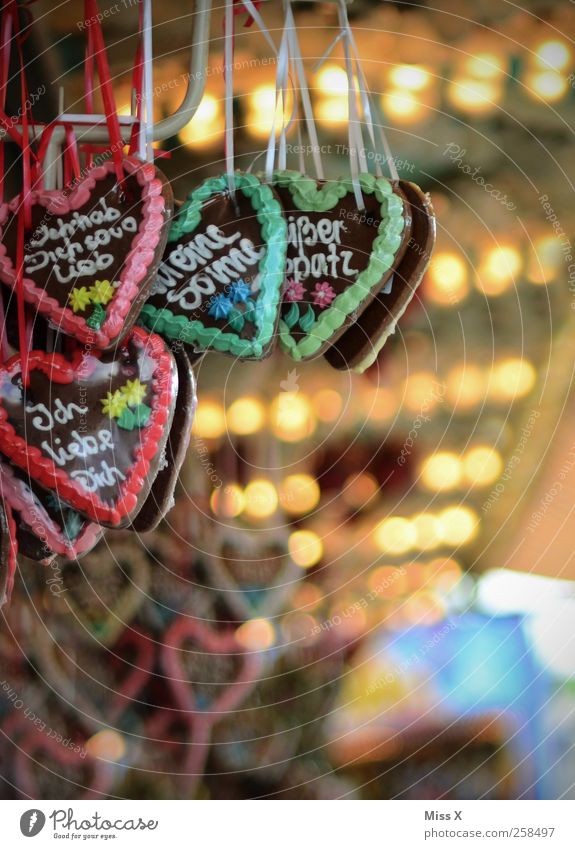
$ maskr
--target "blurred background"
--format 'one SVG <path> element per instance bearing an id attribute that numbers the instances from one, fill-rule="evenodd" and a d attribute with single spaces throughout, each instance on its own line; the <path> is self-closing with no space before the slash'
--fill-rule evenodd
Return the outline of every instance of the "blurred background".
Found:
<path id="1" fill-rule="evenodd" d="M 175 506 L 158 531 L 145 536 L 116 531 L 78 564 L 24 564 L 0 634 L 0 784 L 5 798 L 383 798 L 450 799 L 575 798 L 575 569 L 572 526 L 575 489 L 575 414 L 571 389 L 575 348 L 575 265 L 572 167 L 575 108 L 575 9 L 570 2 L 390 2 L 354 0 L 348 11 L 367 78 L 401 176 L 431 193 L 437 217 L 438 244 L 417 298 L 372 368 L 362 376 L 334 371 L 323 359 L 297 365 L 278 352 L 262 363 L 246 363 L 211 354 L 195 364 L 200 403 Z M 314 72 L 339 29 L 332 3 L 293 3 L 328 174 L 347 175 L 347 81 L 339 48 Z M 37 104 L 37 121 L 55 116 L 64 87 L 64 111 L 82 111 L 84 41 L 82 3 L 38 1 L 30 7 L 41 24 L 26 45 L 31 62 L 30 90 L 45 82 L 48 92 Z M 206 91 L 194 120 L 160 147 L 169 155 L 157 161 L 181 199 L 206 176 L 223 173 L 224 104 L 222 8 L 215 4 Z M 234 74 L 237 165 L 246 169 L 265 148 L 275 105 L 275 67 L 264 37 L 237 17 Z M 166 0 L 154 5 L 154 104 L 158 121 L 178 108 L 187 83 L 193 4 Z M 103 22 L 120 111 L 129 115 L 137 5 L 118 0 Z M 277 43 L 283 26 L 280 2 L 263 2 L 259 10 Z"/>

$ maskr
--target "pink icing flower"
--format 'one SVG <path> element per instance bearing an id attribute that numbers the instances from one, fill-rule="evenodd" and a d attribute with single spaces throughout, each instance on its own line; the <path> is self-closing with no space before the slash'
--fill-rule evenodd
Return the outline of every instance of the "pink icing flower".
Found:
<path id="1" fill-rule="evenodd" d="M 323 309 L 329 306 L 336 296 L 336 294 L 330 284 L 326 282 L 315 284 L 314 291 L 312 295 L 313 303 Z"/>
<path id="2" fill-rule="evenodd" d="M 293 279 L 288 279 L 285 284 L 284 295 L 285 300 L 291 302 L 301 301 L 305 295 L 305 289 L 301 283 Z"/>

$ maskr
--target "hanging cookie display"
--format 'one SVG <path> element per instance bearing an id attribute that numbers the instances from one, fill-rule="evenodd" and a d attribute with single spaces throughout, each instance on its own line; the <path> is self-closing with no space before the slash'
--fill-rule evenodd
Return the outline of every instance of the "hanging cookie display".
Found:
<path id="1" fill-rule="evenodd" d="M 410 221 L 404 210 L 404 203 L 389 180 L 366 173 L 358 177 L 365 209 L 358 211 L 352 180 L 318 182 L 297 172 L 278 171 L 273 179 L 288 221 L 288 244 L 286 274 L 279 332 L 281 346 L 293 359 L 302 360 L 318 355 L 333 345 L 348 326 L 352 324 L 389 280 L 405 251 L 410 236 Z"/>
<path id="2" fill-rule="evenodd" d="M 209 178 L 193 191 L 178 212 L 170 231 L 167 248 L 149 300 L 142 310 L 141 320 L 144 326 L 170 341 L 187 345 L 191 354 L 213 350 L 244 359 L 261 359 L 270 353 L 275 340 L 286 254 L 286 227 L 280 204 L 271 187 L 262 183 L 254 174 L 235 172 L 234 167 L 233 83 L 234 0 L 225 0 L 224 48 L 226 59 L 225 90 L 226 176 Z"/>
<path id="3" fill-rule="evenodd" d="M 114 355 L 77 349 L 72 357 L 35 351 L 29 353 L 24 374 L 20 354 L 0 368 L 0 450 L 32 480 L 53 492 L 57 497 L 94 522 L 114 527 L 128 524 L 143 504 L 162 461 L 162 451 L 168 437 L 177 389 L 177 372 L 173 358 L 160 338 L 135 327 Z"/>
<path id="4" fill-rule="evenodd" d="M 271 351 L 278 319 L 280 294 L 285 262 L 285 224 L 280 206 L 271 189 L 253 175 L 236 173 L 234 177 L 235 194 L 230 193 L 227 177 L 210 178 L 194 191 L 178 212 L 170 231 L 167 247 L 150 298 L 141 311 L 141 323 L 168 340 L 189 346 L 193 351 L 215 350 L 242 358 L 261 358 Z"/>

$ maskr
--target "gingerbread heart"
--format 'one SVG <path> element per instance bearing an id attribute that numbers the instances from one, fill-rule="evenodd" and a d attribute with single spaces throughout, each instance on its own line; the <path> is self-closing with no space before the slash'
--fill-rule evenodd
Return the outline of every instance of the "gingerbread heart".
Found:
<path id="1" fill-rule="evenodd" d="M 260 656 L 243 648 L 236 640 L 234 628 L 218 631 L 206 627 L 200 622 L 190 618 L 181 617 L 176 620 L 166 633 L 162 653 L 162 666 L 175 699 L 180 708 L 193 716 L 204 717 L 209 716 L 212 722 L 218 721 L 222 715 L 231 711 L 246 697 L 257 680 L 262 667 Z"/>
<path id="2" fill-rule="evenodd" d="M 132 535 L 125 532 L 125 539 L 115 539 L 112 549 L 104 542 L 96 550 L 85 557 L 79 569 L 75 564 L 64 565 L 61 570 L 61 596 L 65 611 L 73 617 L 67 616 L 68 628 L 75 626 L 74 640 L 95 638 L 105 646 L 113 645 L 127 626 L 131 623 L 148 596 L 150 581 L 150 569 L 144 550 L 137 543 Z"/>
<path id="3" fill-rule="evenodd" d="M 24 298 L 44 317 L 50 320 L 58 329 L 82 342 L 101 349 L 113 348 L 132 327 L 147 296 L 166 243 L 173 202 L 171 187 L 153 165 L 128 157 L 124 161 L 125 180 L 119 186 L 112 159 L 91 169 L 86 176 L 68 191 L 36 191 L 31 194 L 32 212 L 31 228 L 25 233 L 24 278 Z M 17 217 L 21 199 L 17 197 L 0 207 L 0 280 L 14 289 L 16 283 Z"/>
<path id="4" fill-rule="evenodd" d="M 0 608 L 9 601 L 12 593 L 16 568 L 17 549 L 16 538 L 16 526 L 10 505 L 0 500 Z"/>
<path id="5" fill-rule="evenodd" d="M 184 350 L 173 350 L 178 372 L 178 391 L 169 438 L 164 450 L 163 462 L 146 501 L 132 523 L 133 530 L 140 533 L 154 530 L 162 519 L 174 504 L 174 492 L 183 463 L 188 449 L 197 401 L 195 380 L 189 360 Z"/>
<path id="6" fill-rule="evenodd" d="M 235 177 L 235 198 L 229 193 L 227 177 L 210 178 L 193 191 L 176 215 L 169 234 L 167 247 L 150 297 L 141 314 L 141 323 L 169 340 L 189 345 L 193 351 L 215 350 L 243 358 L 261 358 L 271 350 L 277 325 L 281 284 L 284 277 L 286 228 L 281 208 L 271 188 L 261 183 L 254 175 L 237 173 Z"/>
<path id="7" fill-rule="evenodd" d="M 14 784 L 22 796 L 29 799 L 92 799 L 104 796 L 111 790 L 115 775 L 115 769 L 110 763 L 92 756 L 86 748 L 87 738 L 76 727 L 63 729 L 61 717 L 56 713 L 51 720 L 51 714 L 43 710 L 38 717 L 38 724 L 32 723 L 22 713 L 18 728 L 14 728 L 15 749 L 13 753 Z"/>
<path id="8" fill-rule="evenodd" d="M 158 469 L 171 423 L 171 410 L 177 391 L 177 373 L 174 361 L 160 338 L 135 328 L 114 354 L 77 349 L 70 359 L 62 355 L 33 351 L 28 354 L 28 382 L 23 386 L 21 356 L 15 356 L 0 369 L 0 450 L 32 480 L 55 493 L 59 498 L 94 522 L 114 527 L 129 524 L 145 500 Z"/>
<path id="9" fill-rule="evenodd" d="M 395 331 L 398 322 L 411 302 L 428 266 L 435 243 L 436 228 L 434 211 L 429 197 L 416 184 L 406 181 L 400 181 L 396 190 L 405 197 L 405 206 L 409 211 L 412 223 L 411 234 L 406 252 L 394 271 L 393 285 L 390 292 L 381 291 L 359 317 L 325 354 L 325 359 L 334 367 L 341 370 L 351 369 L 358 373 L 362 373 L 373 364 L 386 341 Z"/>
<path id="10" fill-rule="evenodd" d="M 123 716 L 137 701 L 152 673 L 155 657 L 155 643 L 148 634 L 132 629 L 126 629 L 113 648 L 104 649 L 95 641 L 89 643 L 71 640 L 66 632 L 62 644 L 46 638 L 45 631 L 39 629 L 31 643 L 33 654 L 44 679 L 54 694 L 78 711 L 85 726 L 95 731 L 104 724 L 110 727 L 115 727 L 120 724 Z"/>
<path id="11" fill-rule="evenodd" d="M 57 554 L 69 559 L 74 560 L 95 546 L 103 532 L 99 525 L 88 521 L 71 508 L 61 502 L 56 495 L 41 488 L 31 480 L 27 481 L 24 473 L 6 463 L 0 463 L 0 492 L 5 500 L 17 514 L 18 520 L 17 538 L 19 551 L 21 555 L 40 562 L 49 562 Z"/>
<path id="12" fill-rule="evenodd" d="M 294 359 L 301 360 L 318 355 L 330 347 L 388 282 L 409 241 L 410 223 L 402 200 L 389 180 L 363 173 L 359 178 L 365 209 L 359 212 L 351 179 L 321 183 L 294 171 L 279 171 L 274 173 L 274 185 L 287 217 L 287 262 L 279 331 L 281 347 Z"/>

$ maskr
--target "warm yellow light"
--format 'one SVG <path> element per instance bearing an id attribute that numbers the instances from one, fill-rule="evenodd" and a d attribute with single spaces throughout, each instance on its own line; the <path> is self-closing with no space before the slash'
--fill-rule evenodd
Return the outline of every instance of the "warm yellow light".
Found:
<path id="1" fill-rule="evenodd" d="M 276 101 L 276 89 L 274 85 L 265 84 L 255 88 L 248 99 L 249 108 L 246 120 L 246 129 L 253 135 L 257 137 L 265 137 L 270 134 L 275 113 L 275 132 L 279 133 L 282 126 L 282 121 L 289 119 L 290 107 L 288 101 L 283 106 L 283 119 L 282 118 L 282 104 L 281 97 Z"/>
<path id="2" fill-rule="evenodd" d="M 108 761 L 118 762 L 123 758 L 126 752 L 126 744 L 123 735 L 113 729 L 102 729 L 86 741 L 86 751 L 93 757 Z"/>
<path id="3" fill-rule="evenodd" d="M 192 120 L 181 129 L 178 136 L 183 144 L 193 147 L 200 146 L 214 140 L 215 136 L 222 135 L 224 130 L 224 121 L 219 102 L 212 94 L 205 94 Z"/>
<path id="4" fill-rule="evenodd" d="M 495 54 L 489 53 L 480 53 L 467 58 L 464 64 L 465 71 L 473 78 L 487 80 L 498 80 L 503 76 L 505 67 L 502 59 Z"/>
<path id="5" fill-rule="evenodd" d="M 420 91 L 426 88 L 429 84 L 431 80 L 431 75 L 427 69 L 422 66 L 414 65 L 397 65 L 391 69 L 389 76 L 392 83 L 395 87 L 412 91 Z"/>
<path id="6" fill-rule="evenodd" d="M 453 489 L 460 483 L 462 475 L 462 463 L 458 456 L 450 452 L 437 452 L 425 460 L 422 465 L 421 474 L 421 480 L 423 485 L 428 489 L 435 491 L 443 491 Z"/>
<path id="7" fill-rule="evenodd" d="M 554 236 L 541 237 L 535 241 L 529 257 L 527 269 L 527 275 L 530 282 L 539 285 L 547 285 L 555 280 L 561 265 L 562 253 L 561 242 Z"/>
<path id="8" fill-rule="evenodd" d="M 320 98 L 316 108 L 316 114 L 318 121 L 327 126 L 338 126 L 347 124 L 348 120 L 348 106 L 347 99 L 332 97 Z"/>
<path id="9" fill-rule="evenodd" d="M 469 451 L 465 456 L 463 462 L 463 467 L 465 479 L 472 485 L 481 486 L 491 485 L 500 475 L 503 467 L 502 458 L 498 451 L 488 446 L 477 446 Z"/>
<path id="10" fill-rule="evenodd" d="M 193 432 L 197 437 L 209 439 L 214 439 L 219 437 L 225 432 L 226 426 L 225 414 L 222 405 L 213 400 L 203 399 L 199 403 L 196 412 L 193 427 Z"/>
<path id="11" fill-rule="evenodd" d="M 345 502 L 354 509 L 359 509 L 370 503 L 374 504 L 372 500 L 379 489 L 379 485 L 374 476 L 365 472 L 359 474 L 350 476 L 346 481 L 343 487 L 342 496 Z"/>
<path id="12" fill-rule="evenodd" d="M 486 378 L 484 373 L 479 367 L 472 364 L 463 364 L 450 370 L 447 376 L 446 399 L 453 407 L 460 409 L 469 409 L 477 405 L 484 397 L 486 390 Z"/>
<path id="13" fill-rule="evenodd" d="M 316 85 L 324 95 L 331 97 L 336 97 L 347 98 L 348 90 L 348 81 L 346 71 L 341 67 L 331 63 L 327 63 L 321 68 L 316 77 Z"/>
<path id="14" fill-rule="evenodd" d="M 443 620 L 445 616 L 445 608 L 440 598 L 434 592 L 427 590 L 421 590 L 407 599 L 402 609 L 402 613 L 406 621 L 411 624 L 418 625 L 431 625 L 439 622 Z"/>
<path id="15" fill-rule="evenodd" d="M 417 548 L 423 551 L 430 550 L 437 547 L 441 542 L 441 528 L 436 515 L 429 513 L 422 513 L 417 515 L 413 519 L 413 523 L 415 527 L 417 539 Z"/>
<path id="16" fill-rule="evenodd" d="M 558 40 L 550 40 L 542 43 L 535 51 L 535 60 L 536 64 L 545 69 L 551 69 L 555 71 L 560 71 L 565 69 L 571 61 L 571 52 L 566 43 Z"/>
<path id="17" fill-rule="evenodd" d="M 291 557 L 295 564 L 303 568 L 308 568 L 318 563 L 321 559 L 323 555 L 323 545 L 321 540 L 318 535 L 311 531 L 307 530 L 299 530 L 293 532 L 290 536 L 288 542 L 288 546 Z"/>
<path id="18" fill-rule="evenodd" d="M 464 78 L 452 82 L 449 88 L 449 98 L 451 103 L 462 111 L 475 114 L 483 114 L 494 110 L 501 97 L 501 86 L 489 80 L 483 80 L 471 78 Z"/>
<path id="19" fill-rule="evenodd" d="M 396 411 L 397 407 L 397 401 L 393 392 L 387 388 L 370 386 L 362 390 L 362 395 L 366 398 L 362 404 L 362 408 L 365 412 L 371 421 L 381 422 L 390 419 Z"/>
<path id="20" fill-rule="evenodd" d="M 537 95 L 549 102 L 554 102 L 560 100 L 565 94 L 568 88 L 568 84 L 563 74 L 552 71 L 543 71 L 530 75 L 528 79 L 528 87 Z"/>
<path id="21" fill-rule="evenodd" d="M 426 582 L 428 582 L 435 588 L 441 592 L 448 592 L 454 588 L 460 580 L 464 571 L 460 565 L 454 558 L 446 558 L 436 558 L 428 563 L 426 569 Z"/>
<path id="22" fill-rule="evenodd" d="M 492 393 L 495 397 L 503 400 L 523 397 L 531 391 L 535 383 L 536 377 L 536 371 L 532 364 L 527 360 L 519 358 L 509 358 L 498 363 L 493 367 L 490 386 Z"/>
<path id="23" fill-rule="evenodd" d="M 232 518 L 238 516 L 243 510 L 245 506 L 245 498 L 242 489 L 236 484 L 228 484 L 214 490 L 210 499 L 210 505 L 213 513 L 221 517 Z"/>
<path id="24" fill-rule="evenodd" d="M 277 492 L 273 484 L 269 481 L 261 479 L 257 479 L 250 482 L 246 487 L 244 493 L 245 502 L 244 513 L 251 517 L 258 519 L 267 517 L 273 514 L 277 508 L 278 502 L 278 497 Z"/>
<path id="25" fill-rule="evenodd" d="M 314 394 L 313 399 L 313 407 L 318 418 L 323 421 L 330 422 L 336 420 L 340 414 L 342 409 L 343 403 L 341 395 L 335 390 L 327 388 L 321 390 Z"/>
<path id="26" fill-rule="evenodd" d="M 275 435 L 284 442 L 296 442 L 307 438 L 313 434 L 316 424 L 314 413 L 307 396 L 299 392 L 282 392 L 272 402 L 270 410 L 270 424 Z"/>
<path id="27" fill-rule="evenodd" d="M 262 651 L 270 648 L 275 642 L 275 631 L 274 627 L 270 621 L 264 618 L 257 618 L 246 621 L 238 627 L 235 634 L 238 644 L 249 651 Z"/>
<path id="28" fill-rule="evenodd" d="M 468 271 L 466 263 L 457 254 L 446 252 L 436 254 L 432 259 L 427 275 L 428 282 L 426 291 L 431 300 L 442 305 L 456 304 L 465 298 L 468 292 Z"/>
<path id="29" fill-rule="evenodd" d="M 478 286 L 486 295 L 496 296 L 504 292 L 513 284 L 517 282 L 517 278 L 522 268 L 522 257 L 520 252 L 512 246 L 499 246 L 488 251 L 479 269 L 478 278 Z"/>
<path id="30" fill-rule="evenodd" d="M 398 121 L 404 123 L 408 123 L 415 122 L 422 119 L 424 111 L 422 104 L 415 94 L 411 91 L 403 89 L 391 89 L 382 95 L 382 104 L 386 114 Z"/>
<path id="31" fill-rule="evenodd" d="M 439 398 L 437 376 L 429 372 L 416 372 L 408 377 L 405 384 L 404 401 L 407 408 L 412 411 L 418 413 L 424 411 L 427 413 L 435 407 Z"/>
<path id="32" fill-rule="evenodd" d="M 383 565 L 375 569 L 369 574 L 367 583 L 370 590 L 377 596 L 386 599 L 398 597 L 407 591 L 407 571 L 405 568 L 391 565 Z"/>
<path id="33" fill-rule="evenodd" d="M 314 509 L 317 505 L 319 501 L 321 493 L 320 488 L 315 478 L 305 474 L 295 474 L 286 477 L 281 484 L 279 493 L 281 505 L 286 512 L 292 515 L 300 515 L 308 512 Z"/>
<path id="34" fill-rule="evenodd" d="M 402 517 L 391 517 L 384 520 L 377 525 L 374 531 L 374 541 L 380 550 L 392 554 L 404 554 L 415 546 L 417 539 L 417 531 L 415 526 L 409 519 Z"/>
<path id="35" fill-rule="evenodd" d="M 265 413 L 263 405 L 258 399 L 250 397 L 238 398 L 227 410 L 227 423 L 230 430 L 235 433 L 241 435 L 247 435 L 255 433 L 262 428 L 265 422 Z"/>
<path id="36" fill-rule="evenodd" d="M 438 532 L 441 540 L 448 545 L 456 546 L 464 544 L 472 540 L 478 531 L 479 519 L 475 511 L 470 508 L 463 506 L 455 506 L 444 509 L 439 515 Z"/>

